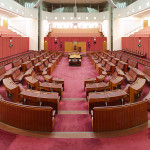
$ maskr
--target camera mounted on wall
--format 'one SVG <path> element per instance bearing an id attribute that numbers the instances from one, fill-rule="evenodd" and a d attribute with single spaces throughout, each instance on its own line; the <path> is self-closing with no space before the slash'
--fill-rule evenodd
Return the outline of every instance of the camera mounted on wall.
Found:
<path id="1" fill-rule="evenodd" d="M 94 42 L 92 43 L 96 44 L 96 37 L 94 37 Z"/>
<path id="2" fill-rule="evenodd" d="M 54 43 L 57 44 L 57 37 L 55 37 L 55 39 Z"/>
<path id="3" fill-rule="evenodd" d="M 10 41 L 9 47 L 13 47 L 12 40 L 12 38 L 10 38 L 9 43 Z"/>

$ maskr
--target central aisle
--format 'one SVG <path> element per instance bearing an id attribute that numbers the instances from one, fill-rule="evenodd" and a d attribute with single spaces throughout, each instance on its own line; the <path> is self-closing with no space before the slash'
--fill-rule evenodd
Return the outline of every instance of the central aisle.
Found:
<path id="1" fill-rule="evenodd" d="M 63 95 L 63 100 L 60 101 L 59 114 L 57 115 L 55 120 L 54 131 L 59 132 L 85 132 L 92 131 L 92 124 L 90 115 L 88 113 L 88 106 L 87 102 L 85 98 L 84 83 L 84 79 L 87 78 L 91 78 L 96 77 L 97 74 L 95 69 L 88 58 L 87 57 L 83 57 L 81 66 L 69 66 L 68 59 L 67 57 L 63 57 L 52 75 L 53 76 L 57 77 L 64 78 L 64 86 L 65 84 Z"/>
<path id="2" fill-rule="evenodd" d="M 63 98 L 85 98 L 84 85 L 84 79 L 87 78 L 96 77 L 97 75 L 96 71 L 94 67 L 91 63 L 88 57 L 83 57 L 82 59 L 81 66 L 69 66 L 68 58 L 66 57 L 62 57 L 62 58 L 58 65 L 55 69 L 52 75 L 53 76 L 57 77 L 64 78 L 65 82 L 65 91 L 63 93 Z"/>

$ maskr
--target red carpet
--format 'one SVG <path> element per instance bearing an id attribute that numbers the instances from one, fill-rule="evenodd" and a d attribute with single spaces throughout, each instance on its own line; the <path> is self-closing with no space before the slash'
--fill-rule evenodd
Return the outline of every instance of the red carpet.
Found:
<path id="1" fill-rule="evenodd" d="M 88 110 L 88 106 L 87 101 L 83 100 L 85 101 L 80 101 L 76 100 L 78 101 L 70 100 L 72 101 L 66 100 L 68 101 L 61 101 L 60 103 L 59 110 Z"/>
<path id="2" fill-rule="evenodd" d="M 148 129 L 138 133 L 120 137 L 108 138 L 101 138 L 97 139 L 91 138 L 81 138 L 77 139 L 64 137 L 63 139 L 61 138 L 56 139 L 52 138 L 39 138 L 29 137 L 8 133 L 0 130 L 0 150 L 58 150 L 85 150 L 89 149 L 94 150 L 127 150 L 125 149 L 132 150 L 148 150 L 150 146 L 150 130 Z M 87 78 L 96 77 L 97 75 L 96 71 L 90 61 L 87 57 L 83 57 L 82 63 L 82 67 L 69 67 L 67 58 L 63 57 L 61 61 L 54 71 L 52 75 L 56 77 L 60 77 L 65 79 L 65 90 L 63 93 L 63 98 L 85 98 L 84 83 L 84 79 Z M 54 132 L 92 132 L 92 127 L 90 115 L 86 114 L 58 114 L 55 119 Z M 69 111 L 73 111 L 77 110 L 81 111 L 84 110 L 88 110 L 88 106 L 86 101 L 70 100 L 68 99 L 60 102 L 60 110 Z M 142 97 L 146 96 L 150 88 L 146 85 L 144 88 Z M 0 91 L 3 96 L 6 97 L 5 90 L 1 85 L 0 87 Z M 105 82 L 109 82 L 109 77 L 105 78 Z M 122 88 L 127 84 L 124 81 Z M 144 66 L 140 66 L 141 71 Z M 150 112 L 149 114 L 149 120 L 150 118 Z M 10 67 L 12 66 L 7 66 Z"/>
<path id="3" fill-rule="evenodd" d="M 85 97 L 84 86 L 84 79 L 87 78 L 96 77 L 97 75 L 96 71 L 94 67 L 91 63 L 88 57 L 83 57 L 82 61 L 82 65 L 80 66 L 72 66 L 74 67 L 69 66 L 68 59 L 67 57 L 63 57 L 61 61 L 54 71 L 52 75 L 52 76 L 64 78 L 65 80 L 65 91 L 63 93 L 63 97 L 70 98 L 83 98 Z"/>
<path id="4" fill-rule="evenodd" d="M 86 149 L 93 150 L 149 150 L 150 144 L 150 130 L 147 129 L 147 130 L 134 134 L 126 136 L 121 137 L 107 138 L 103 138 L 95 139 L 91 138 L 85 139 L 81 138 L 77 139 L 73 138 L 62 138 L 58 139 L 40 138 L 29 137 L 17 135 L 16 139 L 12 141 L 13 142 L 9 145 L 6 146 L 8 146 L 7 149 L 5 147 L 1 147 L 1 150 L 52 150 L 88 150 Z"/>
<path id="5" fill-rule="evenodd" d="M 58 114 L 56 117 L 55 121 L 54 130 L 56 132 L 88 132 L 92 131 L 92 125 L 91 118 L 89 114 Z"/>

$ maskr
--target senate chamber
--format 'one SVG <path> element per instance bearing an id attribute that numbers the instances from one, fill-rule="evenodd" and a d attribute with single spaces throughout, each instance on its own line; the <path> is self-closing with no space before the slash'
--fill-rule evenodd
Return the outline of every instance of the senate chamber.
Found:
<path id="1" fill-rule="evenodd" d="M 0 0 L 0 150 L 85 150 L 89 149 L 94 150 L 149 150 L 150 148 L 150 0 L 56 0 Z"/>

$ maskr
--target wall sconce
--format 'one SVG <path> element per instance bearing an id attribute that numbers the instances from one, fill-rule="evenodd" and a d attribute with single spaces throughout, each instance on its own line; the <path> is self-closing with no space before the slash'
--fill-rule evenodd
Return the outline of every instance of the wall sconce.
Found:
<path id="1" fill-rule="evenodd" d="M 57 37 L 55 37 L 55 42 L 53 43 L 57 44 Z"/>
<path id="2" fill-rule="evenodd" d="M 61 40 L 60 45 L 60 47 L 61 49 L 63 44 Z"/>
<path id="3" fill-rule="evenodd" d="M 9 43 L 10 41 L 9 47 L 12 47 L 13 46 L 12 42 L 12 38 L 10 38 Z"/>
<path id="4" fill-rule="evenodd" d="M 88 48 L 90 48 L 90 40 L 88 43 Z"/>
<path id="5" fill-rule="evenodd" d="M 96 37 L 94 37 L 94 44 L 96 44 Z"/>

